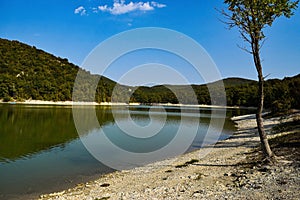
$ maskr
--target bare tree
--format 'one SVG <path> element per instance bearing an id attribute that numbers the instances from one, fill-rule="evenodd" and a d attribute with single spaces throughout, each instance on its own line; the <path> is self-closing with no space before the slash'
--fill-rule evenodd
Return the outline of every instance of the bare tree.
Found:
<path id="1" fill-rule="evenodd" d="M 261 143 L 263 151 L 267 159 L 274 157 L 274 153 L 272 151 L 268 142 L 267 136 L 264 129 L 263 122 L 262 114 L 264 101 L 264 79 L 260 55 L 260 51 L 264 41 L 265 36 L 263 31 L 265 27 L 272 26 L 273 22 L 278 18 L 282 16 L 289 18 L 294 14 L 293 11 L 298 7 L 299 0 L 295 1 L 283 0 L 225 0 L 224 3 L 228 6 L 226 11 L 222 10 L 222 14 L 227 18 L 225 23 L 229 25 L 229 28 L 237 27 L 243 39 L 246 43 L 250 44 L 250 48 L 242 48 L 253 55 L 254 63 L 258 74 L 259 94 L 258 109 L 257 107 L 256 117 L 257 125 Z"/>

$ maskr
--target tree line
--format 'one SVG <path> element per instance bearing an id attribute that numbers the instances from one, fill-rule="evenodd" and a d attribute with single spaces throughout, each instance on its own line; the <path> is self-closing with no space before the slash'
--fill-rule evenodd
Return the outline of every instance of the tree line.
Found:
<path id="1" fill-rule="evenodd" d="M 80 82 L 82 83 L 76 92 L 77 99 L 81 101 L 86 101 L 90 99 L 86 96 L 93 95 L 95 102 L 108 102 L 112 101 L 127 102 L 137 102 L 145 104 L 163 103 L 206 104 L 215 104 L 211 100 L 209 91 L 207 85 L 161 85 L 150 87 L 143 86 L 139 87 L 121 86 L 118 85 L 118 91 L 114 90 L 117 83 L 105 77 L 97 75 L 93 75 L 89 72 L 82 69 L 65 59 L 57 57 L 31 46 L 15 41 L 11 41 L 4 39 L 0 39 L 0 98 L 4 101 L 10 101 L 14 100 L 21 101 L 29 99 L 37 100 L 58 101 L 71 101 L 74 84 L 77 74 L 81 70 Z M 292 108 L 300 108 L 300 73 L 299 75 L 281 80 L 277 79 L 270 79 L 265 82 L 265 107 L 277 111 L 286 110 Z M 239 106 L 254 107 L 257 105 L 258 89 L 256 81 L 238 78 L 229 78 L 223 80 L 225 87 L 227 101 L 227 105 L 232 106 Z M 90 91 L 86 90 L 96 81 L 98 81 L 96 91 Z M 218 90 L 222 89 L 215 83 L 210 83 L 214 89 L 215 95 L 218 95 Z M 196 95 L 196 100 L 191 93 L 191 92 Z M 114 91 L 114 99 L 112 96 Z"/>
<path id="2" fill-rule="evenodd" d="M 300 109 L 300 74 L 293 77 L 287 77 L 282 80 L 276 79 L 271 79 L 266 81 L 264 90 L 265 92 L 265 107 L 274 111 L 284 111 L 293 108 Z M 228 106 L 233 106 L 256 107 L 258 102 L 258 86 L 256 81 L 247 80 L 236 78 L 232 78 L 223 80 L 225 87 L 226 97 Z M 137 89 L 132 98 L 132 102 L 151 103 L 179 103 L 179 101 L 169 87 L 163 86 L 157 86 L 153 87 L 141 87 Z M 212 104 L 209 91 L 207 85 L 191 85 L 197 97 L 197 104 L 205 104 L 209 105 Z M 182 103 L 193 104 L 193 99 L 189 99 L 188 93 L 184 86 L 172 86 L 175 87 L 179 87 L 186 98 Z M 215 88 L 215 90 L 221 89 L 223 88 Z"/>

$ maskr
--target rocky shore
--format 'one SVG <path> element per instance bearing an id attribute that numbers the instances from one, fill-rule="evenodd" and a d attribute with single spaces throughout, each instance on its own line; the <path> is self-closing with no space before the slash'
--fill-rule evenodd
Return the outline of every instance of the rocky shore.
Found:
<path id="1" fill-rule="evenodd" d="M 41 195 L 40 199 L 46 200 L 54 199 L 69 200 L 82 199 L 90 200 L 111 199 L 254 199 L 300 199 L 299 185 L 300 185 L 299 141 L 287 146 L 287 155 L 281 152 L 286 146 L 278 148 L 275 144 L 274 149 L 277 156 L 277 162 L 273 165 L 264 163 L 258 150 L 259 142 L 259 138 L 256 132 L 256 123 L 253 115 L 232 118 L 237 124 L 238 131 L 229 139 L 196 151 L 170 159 L 158 162 L 142 167 L 129 170 L 120 171 L 105 175 L 94 181 L 78 185 L 74 188 L 50 194 Z M 299 140 L 300 129 L 295 128 L 291 130 L 275 133 L 272 128 L 276 125 L 285 122 L 291 121 L 297 117 L 299 118 L 299 114 L 295 114 L 283 119 L 279 118 L 271 118 L 264 121 L 267 132 L 272 138 L 285 135 L 293 135 Z"/>

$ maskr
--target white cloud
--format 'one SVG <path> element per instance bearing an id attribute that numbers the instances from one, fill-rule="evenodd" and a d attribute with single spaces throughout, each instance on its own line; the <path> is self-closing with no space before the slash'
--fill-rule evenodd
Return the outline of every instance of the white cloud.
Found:
<path id="1" fill-rule="evenodd" d="M 151 4 L 153 7 L 162 8 L 163 8 L 167 6 L 164 4 L 162 4 L 152 1 Z"/>
<path id="2" fill-rule="evenodd" d="M 98 9 L 101 11 L 107 11 L 108 10 L 108 6 L 106 5 L 102 6 L 98 6 Z"/>
<path id="3" fill-rule="evenodd" d="M 76 14 L 80 14 L 81 16 L 86 15 L 86 9 L 82 6 L 80 6 L 74 10 L 75 15 Z"/>
<path id="4" fill-rule="evenodd" d="M 151 2 L 132 2 L 132 1 L 126 4 L 125 1 L 126 0 L 114 0 L 113 6 L 111 7 L 107 6 L 109 5 L 104 5 L 98 6 L 98 9 L 103 12 L 108 12 L 114 15 L 119 15 L 128 13 L 136 11 L 150 11 L 155 9 L 156 8 L 163 8 L 167 6 L 165 4 L 161 4 L 153 1 Z"/>
<path id="5" fill-rule="evenodd" d="M 93 13 L 98 13 L 99 10 L 97 9 L 99 8 L 93 7 L 92 10 Z"/>

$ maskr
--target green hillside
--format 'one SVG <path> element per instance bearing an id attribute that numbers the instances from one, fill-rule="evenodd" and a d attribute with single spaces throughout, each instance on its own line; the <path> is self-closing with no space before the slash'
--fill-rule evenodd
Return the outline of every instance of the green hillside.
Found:
<path id="1" fill-rule="evenodd" d="M 0 39 L 0 99 L 7 101 L 16 100 L 20 101 L 29 99 L 38 100 L 42 100 L 63 101 L 72 100 L 72 93 L 75 79 L 79 70 L 82 72 L 81 83 L 77 91 L 76 96 L 78 101 L 87 101 L 91 100 L 90 95 L 97 102 L 110 102 L 112 99 L 112 93 L 116 83 L 108 78 L 97 75 L 93 75 L 62 58 L 56 57 L 35 47 L 24 44 L 17 41 L 11 41 L 4 39 Z M 148 104 L 153 103 L 172 103 L 199 104 L 215 104 L 218 102 L 211 102 L 210 96 L 208 90 L 207 85 L 160 85 L 151 87 L 137 87 L 121 86 L 116 93 L 117 101 L 122 102 L 127 101 L 126 96 L 131 95 L 130 101 Z M 300 108 L 300 73 L 299 75 L 281 80 L 275 79 L 267 80 L 265 84 L 265 107 L 275 109 Z M 208 84 L 215 88 L 213 92 L 218 95 L 221 88 L 218 86 L 220 81 L 223 81 L 226 91 L 227 101 L 227 105 L 234 106 L 257 106 L 257 82 L 252 80 L 237 78 L 228 78 Z M 93 91 L 87 90 L 95 80 L 100 80 L 98 83 L 95 96 Z M 191 93 L 191 86 L 193 89 L 192 93 L 197 94 L 195 99 Z M 132 95 L 131 91 L 135 89 Z"/>
<path id="2" fill-rule="evenodd" d="M 74 83 L 79 67 L 71 63 L 66 59 L 56 57 L 35 47 L 24 44 L 17 41 L 11 41 L 4 39 L 0 39 L 0 99 L 8 100 L 10 99 L 23 100 L 27 99 L 40 100 L 44 100 L 63 101 L 72 100 L 72 91 Z M 101 77 L 101 81 L 99 83 L 99 87 L 102 90 L 97 90 L 97 100 L 106 101 L 110 100 L 110 95 L 108 95 L 116 83 L 104 77 Z M 88 72 L 82 72 L 86 74 L 87 80 L 93 76 Z"/>
<path id="3" fill-rule="evenodd" d="M 234 77 L 232 78 L 226 78 L 222 80 L 224 84 L 226 87 L 237 86 L 248 84 L 256 83 L 256 81 L 242 78 Z M 218 81 L 216 82 L 214 83 L 216 83 L 220 82 Z M 213 82 L 212 84 L 214 84 Z"/>
<path id="4" fill-rule="evenodd" d="M 210 95 L 206 84 L 202 85 L 192 85 L 193 91 L 197 97 L 197 102 L 192 98 L 190 86 L 182 85 L 163 85 L 151 87 L 139 87 L 132 96 L 132 102 L 151 103 L 179 103 L 179 102 L 187 104 L 216 104 L 219 102 L 211 102 Z M 282 80 L 276 79 L 270 79 L 265 82 L 265 107 L 275 111 L 280 110 L 286 110 L 292 108 L 300 108 L 300 74 L 293 77 L 287 77 Z M 258 85 L 256 81 L 238 78 L 228 78 L 223 80 L 227 99 L 227 105 L 232 106 L 237 106 L 256 107 L 258 98 Z M 208 83 L 212 86 L 214 95 L 218 96 L 220 88 L 219 81 L 212 83 Z M 172 90 L 181 97 L 180 102 L 176 97 Z"/>

